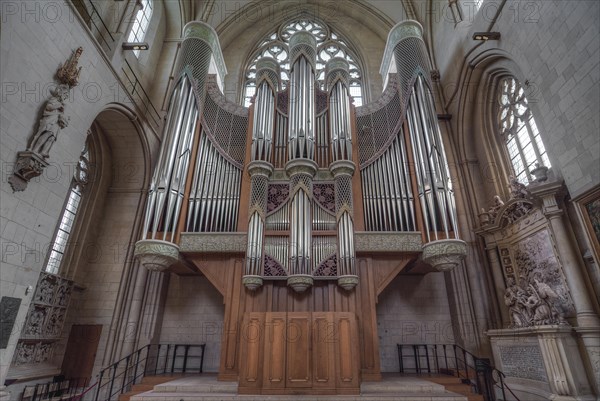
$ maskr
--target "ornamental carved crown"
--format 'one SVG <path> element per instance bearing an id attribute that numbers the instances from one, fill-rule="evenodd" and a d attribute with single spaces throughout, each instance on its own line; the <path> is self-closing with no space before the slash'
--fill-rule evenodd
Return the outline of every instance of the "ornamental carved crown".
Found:
<path id="1" fill-rule="evenodd" d="M 78 62 L 83 50 L 81 46 L 74 51 L 69 60 L 60 66 L 57 72 L 57 77 L 61 83 L 68 85 L 69 87 L 73 87 L 77 85 L 79 77 L 82 67 L 78 67 Z"/>

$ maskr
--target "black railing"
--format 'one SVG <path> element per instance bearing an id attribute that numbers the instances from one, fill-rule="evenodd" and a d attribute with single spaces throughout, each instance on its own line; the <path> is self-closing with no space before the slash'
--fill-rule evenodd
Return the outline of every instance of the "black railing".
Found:
<path id="1" fill-rule="evenodd" d="M 486 401 L 506 401 L 506 391 L 510 392 L 516 401 L 521 401 L 506 384 L 504 373 L 492 366 L 489 359 L 477 357 L 457 344 L 397 344 L 400 373 L 431 374 L 444 374 L 456 376 L 465 384 L 469 384 L 474 392 L 482 395 Z"/>
<path id="2" fill-rule="evenodd" d="M 110 51 L 114 44 L 115 40 L 109 29 L 105 23 L 93 2 L 89 0 L 71 0 L 74 6 L 88 27 L 101 45 L 106 46 Z"/>
<path id="3" fill-rule="evenodd" d="M 128 61 L 124 58 L 124 65 L 122 69 L 124 75 L 126 88 L 128 92 L 132 97 L 134 101 L 147 117 L 154 127 L 158 129 L 161 118 L 159 113 L 153 104 L 134 71 Z"/>
<path id="4" fill-rule="evenodd" d="M 134 384 L 139 383 L 144 376 L 180 373 L 202 373 L 203 367 L 205 344 L 151 344 L 139 349 L 102 370 L 98 375 L 97 387 L 94 401 L 109 401 L 118 399 L 119 395 L 131 390 Z"/>
<path id="5" fill-rule="evenodd" d="M 78 378 L 80 379 L 56 380 L 52 382 L 42 383 L 25 387 L 21 395 L 21 401 L 38 401 L 51 399 L 55 401 L 74 401 L 78 399 L 88 386 L 88 378 Z"/>

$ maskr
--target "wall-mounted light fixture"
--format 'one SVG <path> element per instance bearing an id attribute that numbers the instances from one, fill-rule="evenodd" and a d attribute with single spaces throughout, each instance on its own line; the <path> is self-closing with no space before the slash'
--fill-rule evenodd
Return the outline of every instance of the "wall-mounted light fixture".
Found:
<path id="1" fill-rule="evenodd" d="M 149 46 L 147 42 L 124 42 L 122 45 L 123 50 L 148 50 Z"/>
<path id="2" fill-rule="evenodd" d="M 500 40 L 501 35 L 500 32 L 475 32 L 473 35 L 473 40 L 481 41 L 494 40 Z"/>

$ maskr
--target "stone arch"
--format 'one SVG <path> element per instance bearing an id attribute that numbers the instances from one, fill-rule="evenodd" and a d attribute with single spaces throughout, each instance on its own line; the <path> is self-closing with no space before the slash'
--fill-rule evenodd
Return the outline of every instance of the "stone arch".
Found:
<path id="1" fill-rule="evenodd" d="M 496 88 L 500 79 L 509 75 L 522 79 L 523 75 L 519 67 L 507 53 L 499 49 L 491 49 L 474 53 L 467 59 L 456 88 L 455 103 L 452 107 L 457 117 L 454 123 L 455 141 L 458 154 L 458 159 L 470 163 L 475 162 L 479 164 L 481 185 L 474 192 L 481 203 L 497 194 L 506 195 L 508 178 L 511 168 L 503 154 L 503 144 L 498 141 L 497 136 L 495 109 Z"/>
<path id="2" fill-rule="evenodd" d="M 140 120 L 134 111 L 122 104 L 111 103 L 98 113 L 90 128 L 90 138 L 94 145 L 94 155 L 96 162 L 95 178 L 85 205 L 83 220 L 79 234 L 88 250 L 80 255 L 77 269 L 73 272 L 74 278 L 80 289 L 74 293 L 63 337 L 67 337 L 70 330 L 70 324 L 85 324 L 90 321 L 103 326 L 94 364 L 94 375 L 102 367 L 119 358 L 122 353 L 130 353 L 138 340 L 138 333 L 129 333 L 128 342 L 124 340 L 132 318 L 139 319 L 141 306 L 132 300 L 140 284 L 144 287 L 150 278 L 145 269 L 139 269 L 133 258 L 133 246 L 140 236 L 147 187 L 151 176 L 151 159 L 156 149 L 150 144 L 157 144 L 156 138 L 151 137 L 153 131 Z"/>
<path id="3" fill-rule="evenodd" d="M 344 37 L 356 52 L 363 71 L 363 80 L 367 83 L 365 87 L 366 97 L 364 103 L 377 99 L 383 88 L 383 78 L 378 74 L 388 33 L 394 22 L 378 10 L 367 6 L 361 2 L 353 0 L 343 2 L 344 8 L 334 1 L 321 4 L 300 4 L 291 0 L 278 2 L 276 7 L 265 9 L 263 15 L 251 14 L 252 7 L 256 7 L 256 3 L 251 3 L 222 21 L 216 28 L 223 51 L 225 62 L 229 67 L 225 93 L 229 100 L 236 101 L 242 89 L 243 74 L 247 61 L 261 39 L 284 23 L 301 15 L 314 16 L 325 23 L 334 31 Z"/>

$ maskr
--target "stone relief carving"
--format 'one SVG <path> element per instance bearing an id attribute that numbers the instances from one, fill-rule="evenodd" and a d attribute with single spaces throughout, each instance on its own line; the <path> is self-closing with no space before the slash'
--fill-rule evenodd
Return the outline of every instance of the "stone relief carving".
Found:
<path id="1" fill-rule="evenodd" d="M 21 337 L 17 344 L 17 349 L 13 363 L 17 365 L 28 363 L 41 363 L 49 360 L 52 354 L 54 341 L 60 339 L 73 286 L 73 281 L 48 273 L 41 273 L 25 323 Z M 41 341 L 33 343 L 33 339 Z"/>
<path id="2" fill-rule="evenodd" d="M 57 282 L 57 278 L 55 276 L 47 275 L 42 275 L 39 280 L 38 284 L 34 298 L 34 302 L 36 303 L 53 304 L 54 298 L 54 294 Z"/>
<path id="3" fill-rule="evenodd" d="M 514 278 L 509 277 L 504 299 L 505 303 L 509 308 L 509 313 L 511 320 L 511 327 L 515 328 L 542 325 L 558 324 L 563 325 L 567 324 L 562 313 L 557 306 L 558 295 L 545 283 L 536 278 L 533 284 L 529 284 L 526 289 L 516 284 Z"/>
<path id="4" fill-rule="evenodd" d="M 79 47 L 73 54 L 67 62 L 60 66 L 57 72 L 57 76 L 59 83 L 51 92 L 51 96 L 46 103 L 36 132 L 33 136 L 26 151 L 18 152 L 13 174 L 8 180 L 14 192 L 25 190 L 29 181 L 33 178 L 41 175 L 45 167 L 49 165 L 47 161 L 50 151 L 57 139 L 60 130 L 66 128 L 69 122 L 69 117 L 65 115 L 65 103 L 68 98 L 70 89 L 77 85 L 81 69 L 77 64 L 84 48 Z"/>
<path id="5" fill-rule="evenodd" d="M 20 342 L 17 346 L 15 353 L 14 362 L 15 365 L 19 365 L 26 364 L 34 362 L 35 352 L 35 344 L 29 343 L 24 343 Z"/>
<path id="6" fill-rule="evenodd" d="M 48 311 L 48 309 L 41 307 L 34 307 L 30 312 L 27 321 L 24 334 L 28 336 L 41 336 L 44 332 L 44 324 Z"/>
<path id="7" fill-rule="evenodd" d="M 40 343 L 39 345 L 38 343 L 36 354 L 35 352 L 35 357 L 34 361 L 37 363 L 42 363 L 47 361 L 50 360 L 51 354 L 52 354 L 53 344 L 49 343 Z"/>
<path id="8" fill-rule="evenodd" d="M 574 315 L 574 307 L 558 262 L 554 254 L 550 237 L 547 230 L 542 230 L 522 240 L 514 246 L 513 252 L 518 275 L 518 281 L 512 276 L 508 277 L 504 301 L 509 310 L 512 327 L 525 327 L 537 325 L 558 324 L 567 324 L 565 318 Z"/>

